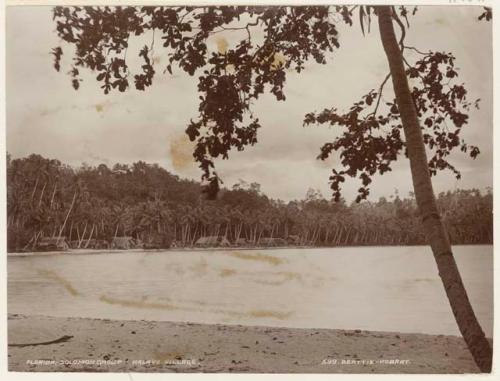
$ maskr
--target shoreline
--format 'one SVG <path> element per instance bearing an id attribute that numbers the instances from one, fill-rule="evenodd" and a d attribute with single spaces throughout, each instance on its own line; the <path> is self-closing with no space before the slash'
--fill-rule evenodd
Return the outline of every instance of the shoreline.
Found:
<path id="1" fill-rule="evenodd" d="M 424 244 L 422 245 L 384 245 L 372 246 L 368 245 L 356 246 L 345 245 L 347 246 L 292 246 L 250 247 L 246 246 L 240 247 L 179 247 L 164 249 L 144 249 L 140 248 L 126 249 L 75 249 L 55 251 L 41 251 L 19 252 L 7 252 L 8 257 L 42 256 L 57 255 L 68 255 L 66 254 L 77 255 L 106 254 L 115 254 L 132 252 L 149 253 L 175 252 L 190 251 L 230 251 L 273 250 L 296 249 L 330 249 L 343 248 L 390 247 L 428 247 L 428 245 Z M 493 244 L 483 243 L 479 244 L 469 244 L 451 245 L 454 246 L 493 246 Z"/>
<path id="2" fill-rule="evenodd" d="M 20 252 L 7 253 L 7 256 L 17 257 L 28 256 L 57 255 L 71 254 L 72 255 L 97 254 L 115 254 L 132 252 L 149 253 L 175 252 L 190 251 L 231 251 L 235 250 L 239 251 L 248 250 L 268 250 L 289 249 L 293 248 L 302 249 L 310 249 L 315 247 L 299 246 L 295 246 L 293 247 L 208 247 L 204 248 L 196 247 L 180 247 L 164 249 L 143 249 L 139 248 L 127 249 L 75 249 L 56 251 L 42 251 Z"/>
<path id="3" fill-rule="evenodd" d="M 358 330 L 287 328 L 178 322 L 140 321 L 57 317 L 8 314 L 8 371 L 49 372 L 185 372 L 288 373 L 480 373 L 461 337 L 454 336 Z"/>

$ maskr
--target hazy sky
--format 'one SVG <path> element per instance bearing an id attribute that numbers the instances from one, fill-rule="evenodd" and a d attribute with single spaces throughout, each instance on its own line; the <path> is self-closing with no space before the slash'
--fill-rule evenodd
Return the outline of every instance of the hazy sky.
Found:
<path id="1" fill-rule="evenodd" d="M 140 160 L 159 164 L 182 177 L 200 179 L 201 172 L 191 158 L 192 147 L 184 133 L 189 120 L 197 116 L 197 80 L 178 69 L 172 74 L 161 74 L 166 64 L 166 55 L 159 42 L 155 51 L 156 76 L 153 86 L 143 93 L 133 89 L 125 93 L 103 94 L 96 81 L 86 74 L 79 91 L 74 91 L 66 74 L 69 68 L 64 60 L 61 74 L 54 71 L 51 49 L 59 44 L 49 7 L 9 7 L 6 12 L 7 98 L 7 148 L 14 158 L 36 153 L 70 164 L 129 163 Z M 344 109 L 372 88 L 377 88 L 389 71 L 376 24 L 364 38 L 357 23 L 353 28 L 340 27 L 341 49 L 333 53 L 327 65 L 309 64 L 303 74 L 289 73 L 285 89 L 286 102 L 277 102 L 272 96 L 263 96 L 255 105 L 254 109 L 264 127 L 259 130 L 258 144 L 241 152 L 231 152 L 229 161 L 217 161 L 217 171 L 227 187 L 241 179 L 260 183 L 263 191 L 272 197 L 287 200 L 303 197 L 309 187 L 320 189 L 324 196 L 330 197 L 328 178 L 336 161 L 321 162 L 315 159 L 322 144 L 334 140 L 336 131 L 325 126 L 302 128 L 302 120 L 306 113 L 334 106 Z M 453 155 L 452 163 L 462 171 L 463 178 L 458 182 L 451 172 L 443 172 L 433 179 L 436 191 L 460 188 L 484 188 L 492 185 L 492 60 L 491 23 L 477 22 L 480 7 L 427 7 L 421 6 L 407 33 L 407 44 L 426 50 L 451 51 L 456 55 L 461 79 L 468 86 L 470 99 L 481 98 L 481 109 L 471 111 L 469 124 L 461 134 L 468 141 L 479 146 L 481 153 L 475 161 L 460 153 Z M 403 196 L 412 189 L 408 161 L 403 157 L 390 173 L 375 178 L 371 188 L 371 199 L 392 194 L 397 187 Z M 358 180 L 348 180 L 344 188 L 345 199 L 352 200 L 359 185 Z M 226 36 L 230 48 L 238 36 Z M 219 41 L 214 38 L 209 46 L 215 50 Z M 391 99 L 390 85 L 384 98 Z"/>

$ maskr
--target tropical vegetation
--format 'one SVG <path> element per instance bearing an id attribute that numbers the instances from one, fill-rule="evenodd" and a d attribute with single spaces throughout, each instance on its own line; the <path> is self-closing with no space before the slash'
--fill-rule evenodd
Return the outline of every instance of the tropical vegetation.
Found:
<path id="1" fill-rule="evenodd" d="M 65 237 L 71 241 L 77 241 L 82 249 L 90 239 L 111 241 L 113 237 L 130 236 L 155 244 L 159 247 L 168 247 L 175 241 L 177 246 L 191 247 L 201 236 L 226 236 L 231 243 L 246 241 L 249 245 L 258 245 L 262 238 L 295 238 L 294 244 L 308 246 L 385 245 L 424 245 L 425 240 L 413 194 L 403 197 L 396 192 L 388 198 L 349 204 L 343 199 L 339 202 L 325 199 L 319 191 L 310 188 L 303 199 L 285 202 L 267 197 L 260 189 L 260 184 L 241 181 L 230 189 L 222 189 L 216 200 L 209 200 L 202 192 L 202 185 L 195 181 L 182 179 L 156 164 L 149 164 L 139 161 L 131 165 L 116 164 L 110 168 L 104 164 L 93 166 L 83 164 L 78 168 L 73 168 L 58 161 L 33 154 L 24 158 L 7 158 L 7 203 L 8 251 L 31 250 L 35 241 L 43 237 Z M 453 244 L 492 244 L 492 191 L 457 190 L 439 194 L 438 204 Z"/>

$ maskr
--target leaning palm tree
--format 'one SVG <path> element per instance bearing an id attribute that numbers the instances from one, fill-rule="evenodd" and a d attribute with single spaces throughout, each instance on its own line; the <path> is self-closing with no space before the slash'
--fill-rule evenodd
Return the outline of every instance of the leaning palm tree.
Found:
<path id="1" fill-rule="evenodd" d="M 490 345 L 476 317 L 466 291 L 453 255 L 452 250 L 445 227 L 439 213 L 432 185 L 427 156 L 420 122 L 408 82 L 403 55 L 395 34 L 393 23 L 395 18 L 393 8 L 389 6 L 380 6 L 376 8 L 381 39 L 388 61 L 395 95 L 406 139 L 406 144 L 416 200 L 427 239 L 431 247 L 443 285 L 459 328 L 477 364 L 483 372 L 491 371 L 492 353 Z"/>

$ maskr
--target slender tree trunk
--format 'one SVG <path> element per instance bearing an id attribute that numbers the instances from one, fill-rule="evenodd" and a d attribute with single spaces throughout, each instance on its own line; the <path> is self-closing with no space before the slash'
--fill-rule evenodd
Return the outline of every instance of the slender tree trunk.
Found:
<path id="1" fill-rule="evenodd" d="M 40 230 L 40 231 L 36 233 L 33 241 L 32 250 L 34 250 L 37 244 L 38 240 L 42 235 L 42 230 Z"/>
<path id="2" fill-rule="evenodd" d="M 396 100 L 401 117 L 407 146 L 415 195 L 427 240 L 432 249 L 443 284 L 460 331 L 476 363 L 482 372 L 490 372 L 492 364 L 492 351 L 489 343 L 474 313 L 455 261 L 445 228 L 440 217 L 432 185 L 424 143 L 418 117 L 410 91 L 405 71 L 402 54 L 397 42 L 392 21 L 392 11 L 390 6 L 378 6 L 377 10 L 380 33 L 383 45 L 389 64 Z"/>
<path id="3" fill-rule="evenodd" d="M 86 231 L 87 227 L 87 223 L 86 221 L 83 232 L 82 233 L 81 239 L 79 241 L 78 248 L 80 248 L 85 236 Z"/>
<path id="4" fill-rule="evenodd" d="M 51 210 L 53 205 L 54 199 L 54 197 L 56 192 L 57 186 L 57 182 L 54 187 L 54 188 L 51 198 L 50 204 L 50 208 Z"/>
<path id="5" fill-rule="evenodd" d="M 38 175 L 36 179 L 36 180 L 32 193 L 30 201 L 33 201 L 33 199 L 37 189 L 39 179 Z"/>
<path id="6" fill-rule="evenodd" d="M 88 248 L 88 246 L 92 237 L 92 236 L 94 232 L 95 225 L 93 223 L 92 228 L 90 234 L 84 247 L 84 248 Z"/>
<path id="7" fill-rule="evenodd" d="M 237 229 L 235 239 L 235 241 L 238 241 L 240 237 L 242 229 L 242 224 L 241 222 Z"/>
<path id="8" fill-rule="evenodd" d="M 76 193 L 75 191 L 70 207 L 66 216 L 63 224 L 60 229 L 57 242 L 60 240 L 62 232 L 63 232 L 67 222 L 69 216 L 73 208 L 76 198 Z"/>
<path id="9" fill-rule="evenodd" d="M 259 232 L 258 241 L 256 242 L 260 242 L 261 241 L 262 233 L 263 235 L 263 230 L 262 228 Z"/>
<path id="10" fill-rule="evenodd" d="M 36 237 L 38 233 L 37 234 L 36 230 L 33 236 L 23 248 L 22 251 L 26 250 L 29 245 L 36 240 Z M 34 247 L 33 245 L 32 247 Z"/>
<path id="11" fill-rule="evenodd" d="M 335 246 L 339 246 L 341 237 L 343 231 L 343 227 L 341 226 L 339 226 L 337 230 L 337 233 L 335 239 Z"/>
<path id="12" fill-rule="evenodd" d="M 42 203 L 44 193 L 45 187 L 46 189 L 47 182 L 45 182 L 41 192 L 41 193 L 39 200 L 38 207 L 39 209 Z"/>
<path id="13" fill-rule="evenodd" d="M 194 246 L 194 244 L 196 240 L 196 235 L 198 231 L 198 225 L 196 225 L 195 228 L 192 238 L 191 243 L 190 241 L 190 246 Z"/>
<path id="14" fill-rule="evenodd" d="M 343 244 L 345 246 L 347 246 L 349 237 L 351 232 L 351 228 L 350 226 L 347 230 L 346 236 Z"/>

